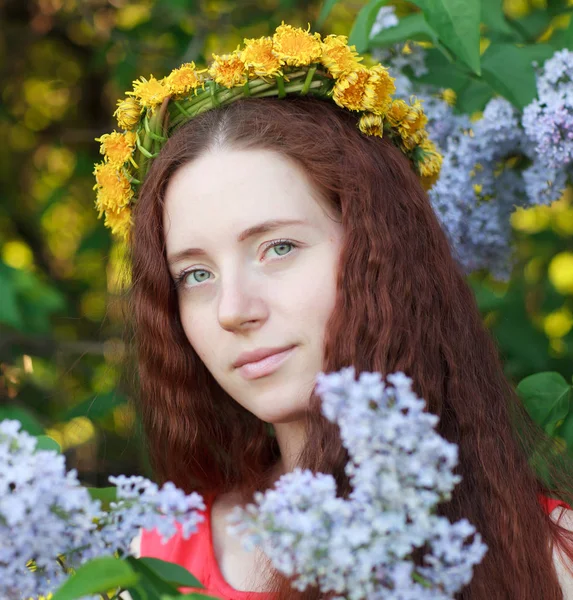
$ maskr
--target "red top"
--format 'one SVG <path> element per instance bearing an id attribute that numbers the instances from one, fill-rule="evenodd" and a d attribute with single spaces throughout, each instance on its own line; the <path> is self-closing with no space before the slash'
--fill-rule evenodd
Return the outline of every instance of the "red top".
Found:
<path id="1" fill-rule="evenodd" d="M 276 595 L 270 592 L 262 592 L 240 591 L 231 587 L 224 578 L 219 568 L 214 551 L 211 526 L 211 515 L 212 499 L 204 497 L 206 508 L 204 512 L 205 519 L 197 525 L 197 531 L 187 540 L 183 539 L 181 527 L 177 524 L 178 532 L 165 544 L 161 544 L 161 538 L 156 529 L 150 531 L 142 529 L 140 556 L 153 557 L 181 565 L 193 574 L 204 585 L 206 589 L 182 587 L 178 589 L 181 593 L 200 592 L 227 600 L 273 600 Z"/>
<path id="2" fill-rule="evenodd" d="M 178 564 L 190 571 L 193 575 L 203 583 L 206 589 L 180 587 L 180 593 L 198 592 L 213 595 L 226 600 L 273 600 L 276 595 L 270 592 L 255 592 L 234 590 L 226 581 L 220 571 L 214 552 L 210 520 L 212 501 L 205 498 L 206 509 L 204 513 L 205 518 L 198 526 L 198 530 L 187 540 L 182 539 L 181 528 L 178 524 L 178 532 L 165 544 L 161 544 L 161 538 L 155 529 L 151 531 L 142 530 L 140 556 L 153 557 Z M 568 505 L 562 501 L 540 496 L 539 500 L 545 511 L 549 514 L 559 505 L 569 509 Z"/>

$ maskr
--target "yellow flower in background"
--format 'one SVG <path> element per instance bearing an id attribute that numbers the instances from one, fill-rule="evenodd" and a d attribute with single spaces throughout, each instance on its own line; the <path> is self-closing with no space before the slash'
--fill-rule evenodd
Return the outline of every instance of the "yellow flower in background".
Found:
<path id="1" fill-rule="evenodd" d="M 141 80 L 134 81 L 133 86 L 133 91 L 126 93 L 138 99 L 141 107 L 153 109 L 162 103 L 165 98 L 169 97 L 170 94 L 169 90 L 163 82 L 158 80 L 151 75 L 149 81 L 142 77 Z"/>
<path id="2" fill-rule="evenodd" d="M 392 102 L 391 96 L 396 90 L 394 78 L 390 76 L 387 68 L 381 65 L 377 65 L 369 69 L 369 78 L 365 90 L 364 106 L 368 110 L 376 114 L 385 115 L 389 108 Z"/>
<path id="3" fill-rule="evenodd" d="M 131 130 L 135 128 L 139 122 L 142 110 L 142 108 L 138 101 L 135 98 L 129 97 L 122 100 L 118 100 L 117 104 L 117 108 L 114 114 L 120 127 L 126 130 Z"/>
<path id="4" fill-rule="evenodd" d="M 121 237 L 127 239 L 132 226 L 131 211 L 127 206 L 117 211 L 106 211 L 104 224 L 111 229 L 112 233 Z"/>
<path id="5" fill-rule="evenodd" d="M 104 156 L 105 160 L 116 167 L 122 166 L 129 158 L 132 154 L 135 147 L 136 135 L 132 132 L 120 133 L 113 131 L 112 133 L 103 135 L 95 140 L 101 142 L 100 151 Z"/>
<path id="6" fill-rule="evenodd" d="M 528 233 L 536 233 L 546 229 L 550 226 L 551 220 L 551 208 L 547 206 L 535 206 L 528 208 L 517 207 L 510 217 L 510 222 L 513 228 Z"/>
<path id="7" fill-rule="evenodd" d="M 443 90 L 441 94 L 441 98 L 450 106 L 454 106 L 457 100 L 457 96 L 456 92 L 452 89 L 448 88 Z"/>
<path id="8" fill-rule="evenodd" d="M 543 323 L 543 327 L 546 334 L 549 338 L 561 338 L 568 334 L 573 326 L 573 315 L 566 305 L 559 309 L 552 312 L 545 316 Z"/>
<path id="9" fill-rule="evenodd" d="M 429 138 L 425 138 L 420 145 L 422 152 L 422 159 L 419 161 L 418 166 L 420 173 L 423 177 L 430 178 L 435 178 L 436 180 L 440 172 L 443 159 L 442 155 L 438 151 L 434 143 Z"/>
<path id="10" fill-rule="evenodd" d="M 274 53 L 280 60 L 284 64 L 291 66 L 305 66 L 317 61 L 321 55 L 322 51 L 320 37 L 319 33 L 310 34 L 310 24 L 307 31 L 283 23 L 276 30 L 272 40 Z"/>
<path id="11" fill-rule="evenodd" d="M 328 69 L 332 76 L 336 78 L 343 74 L 355 71 L 361 67 L 360 63 L 363 59 L 357 53 L 354 45 L 350 46 L 347 45 L 348 38 L 346 36 L 328 35 L 322 43 L 322 50 L 321 63 Z"/>
<path id="12" fill-rule="evenodd" d="M 565 294 L 573 294 L 573 252 L 561 252 L 553 257 L 548 269 L 548 275 L 549 279 L 558 292 Z"/>
<path id="13" fill-rule="evenodd" d="M 361 116 L 359 123 L 359 130 L 368 135 L 373 135 L 381 137 L 383 136 L 383 120 L 381 116 L 377 114 L 370 113 L 366 113 Z"/>
<path id="14" fill-rule="evenodd" d="M 248 79 L 246 68 L 240 57 L 238 48 L 234 53 L 220 56 L 215 54 L 212 55 L 212 63 L 209 69 L 209 75 L 219 84 L 229 88 L 242 85 L 246 83 Z"/>
<path id="15" fill-rule="evenodd" d="M 244 39 L 245 47 L 242 51 L 240 57 L 245 66 L 252 70 L 255 75 L 260 77 L 273 76 L 278 74 L 282 74 L 280 60 L 273 52 L 273 43 L 272 39 L 267 37 L 256 39 Z"/>
<path id="16" fill-rule="evenodd" d="M 97 191 L 96 206 L 100 217 L 103 212 L 116 211 L 128 205 L 134 194 L 129 181 L 125 175 L 112 164 L 104 162 L 96 165 L 94 171 L 96 182 L 94 187 Z"/>
<path id="17" fill-rule="evenodd" d="M 341 76 L 337 80 L 333 89 L 333 99 L 341 107 L 356 111 L 364 110 L 364 104 L 366 89 L 370 74 L 366 68 L 361 67 L 358 71 L 351 72 Z"/>
<path id="18" fill-rule="evenodd" d="M 179 95 L 189 94 L 190 90 L 194 90 L 202 84 L 201 71 L 197 70 L 194 62 L 189 63 L 185 63 L 178 68 L 173 70 L 163 81 L 170 94 Z"/>

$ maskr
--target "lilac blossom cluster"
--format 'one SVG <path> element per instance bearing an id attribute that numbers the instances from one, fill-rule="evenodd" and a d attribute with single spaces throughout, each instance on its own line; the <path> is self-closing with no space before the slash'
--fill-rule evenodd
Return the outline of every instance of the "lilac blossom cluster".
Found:
<path id="1" fill-rule="evenodd" d="M 188 496 L 167 482 L 160 491 L 155 484 L 141 477 L 111 477 L 110 482 L 117 484 L 117 502 L 111 503 L 109 511 L 102 510 L 100 501 L 92 499 L 87 489 L 81 486 L 75 470 L 65 471 L 65 457 L 53 451 L 36 449 L 37 439 L 20 429 L 21 423 L 13 420 L 0 421 L 0 598 L 7 600 L 20 600 L 53 592 L 68 578 L 68 568 L 77 568 L 91 559 L 119 552 L 121 556 L 130 554 L 130 542 L 139 532 L 140 528 L 150 529 L 157 528 L 164 540 L 176 532 L 176 520 L 181 526 L 185 537 L 189 537 L 196 529 L 196 524 L 205 517 L 197 512 L 206 509 L 201 496 L 195 493 Z M 32 571 L 27 565 L 33 559 L 36 568 Z"/>
<path id="2" fill-rule="evenodd" d="M 541 204 L 548 205 L 560 198 L 570 177 L 573 157 L 573 53 L 568 50 L 558 51 L 537 73 L 538 98 L 525 108 L 522 114 L 503 98 L 494 98 L 486 106 L 481 117 L 477 119 L 456 112 L 443 98 L 444 90 L 412 80 L 405 73 L 406 66 L 418 77 L 426 73 L 424 48 L 417 44 L 396 44 L 392 47 L 374 50 L 375 57 L 388 66 L 396 80 L 396 96 L 405 99 L 415 96 L 421 101 L 428 119 L 427 129 L 431 139 L 441 150 L 444 160 L 439 180 L 429 192 L 430 200 L 458 262 L 466 273 L 486 268 L 498 279 L 508 279 L 512 266 L 512 232 L 510 217 L 517 206 L 525 208 Z M 382 7 L 371 35 L 398 23 L 392 7 Z"/>
<path id="3" fill-rule="evenodd" d="M 573 53 L 566 48 L 557 52 L 543 64 L 543 68 L 537 73 L 537 87 L 538 97 L 524 109 L 522 123 L 527 134 L 535 144 L 535 150 L 540 160 L 550 168 L 559 170 L 568 167 L 573 161 Z"/>
<path id="4" fill-rule="evenodd" d="M 272 489 L 254 495 L 255 504 L 235 508 L 228 518 L 228 533 L 240 537 L 245 550 L 260 547 L 279 571 L 291 578 L 293 587 L 302 591 L 312 584 L 322 591 L 338 594 L 335 600 L 402 600 L 448 600 L 472 579 L 474 566 L 481 561 L 487 549 L 473 526 L 466 519 L 453 523 L 435 514 L 437 504 L 448 500 L 460 477 L 453 472 L 458 460 L 458 448 L 435 433 L 438 417 L 424 411 L 425 402 L 413 393 L 411 380 L 402 373 L 387 376 L 385 383 L 379 373 L 363 372 L 356 381 L 354 367 L 335 373 L 318 375 L 316 392 L 322 396 L 322 411 L 326 418 L 339 425 L 342 442 L 351 457 L 345 469 L 353 488 L 347 500 L 336 496 L 336 480 L 330 475 L 297 469 L 282 476 Z M 426 549 L 420 565 L 411 558 L 415 549 Z"/>

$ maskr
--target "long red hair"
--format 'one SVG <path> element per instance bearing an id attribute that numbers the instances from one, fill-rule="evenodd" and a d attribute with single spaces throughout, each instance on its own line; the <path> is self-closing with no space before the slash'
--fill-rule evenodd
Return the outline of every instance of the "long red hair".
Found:
<path id="1" fill-rule="evenodd" d="M 132 275 L 131 313 L 135 330 L 140 387 L 137 404 L 157 482 L 173 481 L 180 488 L 209 495 L 238 490 L 246 501 L 271 484 L 271 470 L 280 455 L 278 445 L 267 425 L 232 399 L 216 382 L 188 342 L 179 319 L 177 295 L 166 264 L 163 224 L 163 204 L 166 186 L 177 169 L 211 147 L 260 148 L 279 152 L 297 162 L 340 216 L 345 236 L 340 258 L 336 305 L 326 330 L 323 371 L 330 372 L 346 366 L 386 374 L 400 370 L 412 377 L 418 394 L 427 401 L 428 410 L 440 416 L 438 433 L 459 446 L 459 473 L 463 478 L 450 501 L 439 508 L 452 521 L 465 517 L 476 526 L 490 549 L 459 598 L 477 600 L 500 598 L 559 600 L 562 596 L 552 561 L 551 541 L 557 541 L 573 559 L 565 531 L 551 521 L 540 505 L 537 495 L 549 492 L 528 464 L 534 450 L 545 459 L 554 484 L 553 494 L 569 498 L 572 490 L 563 464 L 556 464 L 548 450 L 549 442 L 529 419 L 502 370 L 496 347 L 483 325 L 471 290 L 457 265 L 423 188 L 405 156 L 387 140 L 359 133 L 355 115 L 321 99 L 289 97 L 285 99 L 245 99 L 197 117 L 174 133 L 150 168 L 135 209 L 131 253 Z M 311 396 L 306 421 L 309 441 L 298 460 L 301 467 L 334 475 L 341 497 L 351 490 L 343 468 L 348 458 L 336 427 L 320 414 L 320 397 Z M 289 580 L 270 568 L 271 586 L 281 598 L 329 598 L 314 588 L 301 593 L 291 588 Z"/>

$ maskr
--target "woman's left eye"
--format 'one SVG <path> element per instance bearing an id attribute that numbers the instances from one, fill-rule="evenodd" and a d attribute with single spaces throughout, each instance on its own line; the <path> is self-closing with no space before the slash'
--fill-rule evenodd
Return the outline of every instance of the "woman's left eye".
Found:
<path id="1" fill-rule="evenodd" d="M 297 246 L 295 243 L 289 240 L 277 240 L 279 241 L 273 242 L 266 247 L 265 251 L 272 249 L 276 251 L 278 256 L 284 256 L 290 253 L 289 247 L 292 248 L 296 248 Z"/>

